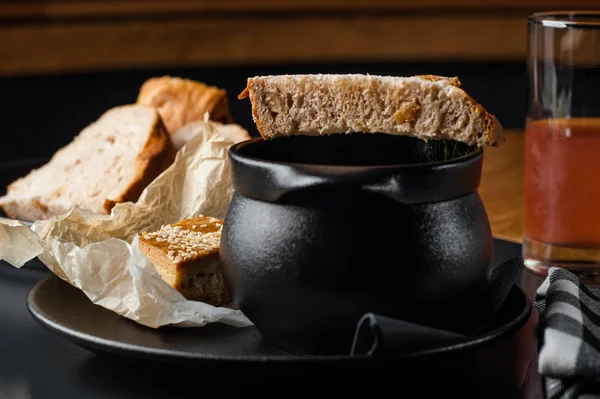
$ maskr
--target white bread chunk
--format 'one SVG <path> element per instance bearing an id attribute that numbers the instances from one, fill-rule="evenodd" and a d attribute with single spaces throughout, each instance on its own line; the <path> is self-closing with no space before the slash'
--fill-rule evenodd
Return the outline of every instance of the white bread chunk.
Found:
<path id="1" fill-rule="evenodd" d="M 247 88 L 240 94 L 239 98 L 249 97 L 252 104 L 252 115 L 259 132 L 265 139 L 294 135 L 309 135 L 314 136 L 339 133 L 380 133 L 415 136 L 424 140 L 441 139 L 458 141 L 473 145 L 498 145 L 502 140 L 502 128 L 495 118 L 460 88 L 461 84 L 458 78 L 424 75 L 408 77 L 401 77 L 355 74 L 316 74 L 312 75 L 292 75 L 258 76 L 247 79 Z"/>
<path id="2" fill-rule="evenodd" d="M 116 203 L 131 201 L 136 201 L 144 188 L 173 162 L 175 154 L 170 138 L 156 110 L 152 107 L 140 105 L 125 105 L 108 110 L 97 120 L 85 128 L 67 145 L 57 151 L 48 163 L 11 183 L 5 196 L 0 198 L 0 205 L 8 217 L 32 221 L 41 220 L 66 213 L 74 206 L 96 212 L 108 214 Z"/>

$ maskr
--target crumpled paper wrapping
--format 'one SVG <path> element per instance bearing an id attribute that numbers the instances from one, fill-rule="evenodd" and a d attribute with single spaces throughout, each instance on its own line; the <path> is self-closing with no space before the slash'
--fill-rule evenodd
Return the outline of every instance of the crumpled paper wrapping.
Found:
<path id="1" fill-rule="evenodd" d="M 148 327 L 155 328 L 166 325 L 191 327 L 220 322 L 238 327 L 253 325 L 241 311 L 188 300 L 162 280 L 151 263 L 138 248 L 138 233 L 160 229 L 161 225 L 200 215 L 224 218 L 233 193 L 228 156 L 229 147 L 236 142 L 235 135 L 228 134 L 227 126 L 205 120 L 198 133 L 178 152 L 174 163 L 147 187 L 136 203 L 122 203 L 115 206 L 109 216 L 75 208 L 65 214 L 43 221 L 37 221 L 30 227 L 18 221 L 5 221 L 0 224 L 0 258 L 18 268 L 37 256 L 53 273 L 84 292 L 92 302 Z"/>

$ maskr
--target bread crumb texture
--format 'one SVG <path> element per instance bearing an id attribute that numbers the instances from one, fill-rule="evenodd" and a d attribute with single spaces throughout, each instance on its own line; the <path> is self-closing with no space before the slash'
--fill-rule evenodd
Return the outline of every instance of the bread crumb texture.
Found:
<path id="1" fill-rule="evenodd" d="M 354 74 L 317 74 L 313 75 L 290 75 L 258 76 L 249 78 L 246 89 L 240 94 L 239 98 L 249 97 L 252 104 L 252 115 L 260 133 L 265 139 L 293 135 L 321 135 L 339 133 L 383 133 L 414 136 L 425 140 L 434 139 L 454 140 L 473 145 L 497 145 L 501 140 L 501 127 L 494 115 L 490 114 L 461 88 L 461 82 L 456 78 L 428 75 L 401 77 Z"/>
<path id="2" fill-rule="evenodd" d="M 141 105 L 125 105 L 108 110 L 95 121 L 83 129 L 72 142 L 59 149 L 46 164 L 11 183 L 8 187 L 6 196 L 0 198 L 0 205 L 9 217 L 27 220 L 41 220 L 66 213 L 74 206 L 99 213 L 109 213 L 111 205 L 120 202 L 135 201 L 145 186 L 171 164 L 174 154 L 171 142 L 158 113 L 154 108 Z"/>

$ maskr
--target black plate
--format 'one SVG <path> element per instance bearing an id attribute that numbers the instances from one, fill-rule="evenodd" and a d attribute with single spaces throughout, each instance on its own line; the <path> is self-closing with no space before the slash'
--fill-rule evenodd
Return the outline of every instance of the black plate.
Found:
<path id="1" fill-rule="evenodd" d="M 204 362 L 213 362 L 217 361 L 254 363 L 259 362 L 339 362 L 374 361 L 373 357 L 349 356 L 303 356 L 287 353 L 264 342 L 255 327 L 237 328 L 218 323 L 199 328 L 166 327 L 158 329 L 147 328 L 92 303 L 82 292 L 52 274 L 40 282 L 30 291 L 27 302 L 29 311 L 37 321 L 47 328 L 84 347 L 95 352 L 133 356 L 147 359 Z M 525 324 L 531 312 L 531 305 L 525 293 L 515 285 L 506 303 L 500 325 L 487 333 L 460 344 L 436 349 L 410 355 L 419 357 L 448 356 L 460 353 L 469 353 L 485 347 L 506 336 L 513 334 Z"/>

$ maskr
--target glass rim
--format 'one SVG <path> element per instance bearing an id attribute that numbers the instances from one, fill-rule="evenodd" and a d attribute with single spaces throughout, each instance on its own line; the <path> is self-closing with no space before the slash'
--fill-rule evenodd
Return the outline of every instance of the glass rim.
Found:
<path id="1" fill-rule="evenodd" d="M 527 19 L 529 23 L 533 23 L 544 27 L 564 29 L 565 28 L 596 28 L 600 29 L 600 11 L 588 10 L 566 10 L 562 11 L 555 11 L 537 12 L 529 15 Z M 579 20 L 578 17 L 591 17 L 594 19 L 586 20 Z"/>

